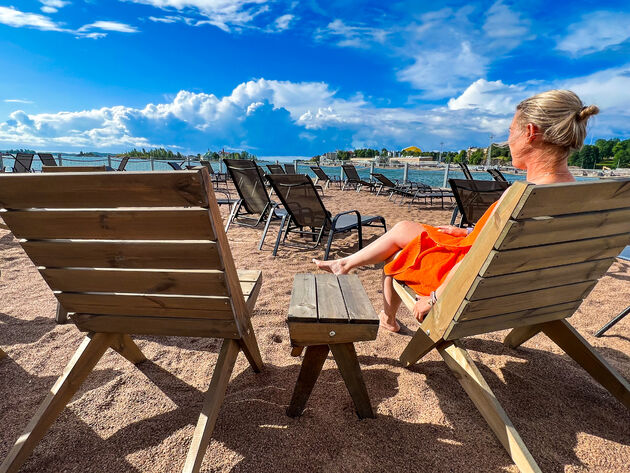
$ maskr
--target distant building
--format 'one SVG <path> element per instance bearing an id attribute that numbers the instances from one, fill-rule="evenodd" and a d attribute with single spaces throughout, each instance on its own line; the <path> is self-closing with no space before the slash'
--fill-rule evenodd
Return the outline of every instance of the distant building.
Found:
<path id="1" fill-rule="evenodd" d="M 410 146 L 408 147 L 403 149 L 402 151 L 404 152 L 408 152 L 421 153 L 422 151 L 421 149 L 415 146 Z"/>
<path id="2" fill-rule="evenodd" d="M 327 152 L 322 155 L 321 158 L 332 161 L 337 160 L 337 152 L 335 151 L 333 152 Z"/>

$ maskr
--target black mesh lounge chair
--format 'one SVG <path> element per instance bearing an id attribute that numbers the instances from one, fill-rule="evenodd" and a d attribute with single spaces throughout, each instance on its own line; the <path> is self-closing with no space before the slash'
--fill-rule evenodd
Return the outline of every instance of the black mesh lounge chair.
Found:
<path id="1" fill-rule="evenodd" d="M 285 171 L 281 165 L 277 164 L 268 164 L 267 167 L 270 174 L 286 174 Z"/>
<path id="2" fill-rule="evenodd" d="M 346 232 L 357 229 L 360 249 L 363 247 L 362 234 L 362 227 L 381 227 L 386 232 L 385 219 L 381 216 L 362 216 L 356 209 L 340 213 L 333 217 L 326 209 L 318 194 L 310 177 L 306 175 L 269 175 L 268 179 L 282 203 L 288 214 L 282 220 L 273 251 L 274 257 L 281 242 L 286 245 L 307 249 L 314 249 L 320 244 L 325 231 L 329 231 L 324 257 L 325 261 L 328 257 L 332 241 L 335 234 Z M 289 232 L 296 233 L 302 236 L 312 236 L 313 244 L 285 243 Z"/>
<path id="3" fill-rule="evenodd" d="M 390 193 L 390 200 L 392 195 L 403 192 L 404 193 L 409 193 L 413 187 L 412 183 L 400 183 L 397 179 L 395 183 L 386 176 L 381 173 L 373 173 L 370 175 L 378 181 L 376 185 L 377 192 L 376 195 L 380 195 L 380 192 L 384 190 Z"/>
<path id="4" fill-rule="evenodd" d="M 430 186 L 421 182 L 415 182 L 411 191 L 400 193 L 404 197 L 412 197 L 408 203 L 410 208 L 412 204 L 422 201 L 426 204 L 433 205 L 433 199 L 439 199 L 442 208 L 444 208 L 444 198 L 450 198 L 451 202 L 454 197 L 453 192 L 440 188 Z M 404 203 L 402 198 L 400 204 Z"/>
<path id="5" fill-rule="evenodd" d="M 288 163 L 284 165 L 285 173 L 288 174 L 296 174 L 296 167 L 294 164 L 290 164 Z"/>
<path id="6" fill-rule="evenodd" d="M 117 171 L 125 171 L 126 166 L 130 158 L 128 156 L 124 156 L 126 157 L 123 157 L 117 169 Z"/>
<path id="7" fill-rule="evenodd" d="M 56 161 L 51 153 L 38 153 L 39 158 L 42 163 L 43 166 L 58 166 L 57 162 Z"/>
<path id="8" fill-rule="evenodd" d="M 16 155 L 13 170 L 14 173 L 19 173 L 32 172 L 31 168 L 34 154 L 30 153 L 22 153 L 18 152 Z"/>
<path id="9" fill-rule="evenodd" d="M 451 220 L 451 226 L 455 223 L 458 211 L 461 215 L 460 227 L 474 225 L 485 212 L 491 204 L 497 201 L 509 186 L 508 182 L 476 180 L 449 179 L 449 183 L 453 191 L 457 205 Z"/>
<path id="10" fill-rule="evenodd" d="M 233 207 L 226 224 L 225 231 L 227 232 L 232 223 L 245 226 L 256 227 L 266 218 L 266 222 L 259 246 L 261 248 L 267 233 L 272 218 L 283 218 L 287 213 L 284 209 L 278 208 L 278 204 L 271 201 L 265 187 L 264 177 L 261 170 L 254 161 L 246 160 L 224 159 L 225 164 L 238 193 L 239 198 Z"/>
<path id="11" fill-rule="evenodd" d="M 462 162 L 460 162 L 458 163 L 463 173 L 464 173 L 465 179 L 470 180 L 474 180 L 474 178 L 471 173 L 466 163 Z"/>
<path id="12" fill-rule="evenodd" d="M 172 162 L 168 162 L 167 164 L 174 170 L 178 171 L 183 170 L 185 169 L 182 167 L 183 161 L 182 163 Z"/>
<path id="13" fill-rule="evenodd" d="M 317 184 L 320 180 L 324 182 L 325 189 L 329 187 L 330 183 L 334 183 L 338 184 L 340 190 L 342 186 L 342 182 L 339 177 L 335 176 L 331 177 L 327 175 L 325 171 L 319 166 L 310 166 L 311 170 L 313 171 L 316 176 L 315 184 Z"/>
<path id="14" fill-rule="evenodd" d="M 218 188 L 219 184 L 223 184 L 226 188 L 228 187 L 227 180 L 227 173 L 216 173 L 211 165 L 210 161 L 206 160 L 200 160 L 200 165 L 206 167 L 208 170 L 215 188 Z"/>
<path id="15" fill-rule="evenodd" d="M 508 182 L 508 181 L 502 173 L 497 169 L 487 169 L 487 171 L 492 177 L 495 181 L 500 182 Z"/>
<path id="16" fill-rule="evenodd" d="M 367 187 L 371 191 L 375 190 L 376 184 L 361 179 L 354 165 L 348 164 L 346 165 L 342 165 L 343 171 L 346 176 L 346 180 L 342 188 L 344 191 L 347 185 L 353 186 L 357 191 L 363 186 Z"/>

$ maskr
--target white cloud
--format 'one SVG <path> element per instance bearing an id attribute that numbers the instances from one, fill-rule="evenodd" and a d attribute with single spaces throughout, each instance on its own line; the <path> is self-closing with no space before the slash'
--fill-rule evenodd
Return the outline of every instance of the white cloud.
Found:
<path id="1" fill-rule="evenodd" d="M 461 90 L 465 84 L 470 83 L 470 79 L 485 77 L 487 68 L 490 63 L 489 59 L 475 52 L 469 42 L 465 41 L 458 45 L 455 53 L 452 49 L 423 51 L 417 55 L 414 63 L 398 72 L 397 76 L 399 80 L 409 82 L 416 88 L 422 90 L 424 98 L 439 98 L 451 96 Z"/>
<path id="2" fill-rule="evenodd" d="M 386 30 L 362 25 L 358 26 L 349 25 L 340 19 L 336 19 L 323 28 L 318 28 L 315 33 L 316 40 L 331 39 L 339 46 L 344 47 L 350 47 L 365 48 L 370 47 L 372 43 L 384 43 L 389 33 Z"/>
<path id="3" fill-rule="evenodd" d="M 520 39 L 528 34 L 529 30 L 529 23 L 521 18 L 520 14 L 514 11 L 507 5 L 502 0 L 498 0 L 492 5 L 488 11 L 485 22 L 483 26 L 483 30 L 489 38 L 505 40 L 509 38 L 517 38 L 520 43 Z"/>
<path id="4" fill-rule="evenodd" d="M 57 13 L 58 9 L 62 8 L 70 3 L 69 1 L 59 0 L 39 0 L 43 5 L 41 8 L 42 11 L 46 13 Z"/>
<path id="5" fill-rule="evenodd" d="M 6 7 L 0 6 L 0 23 L 14 27 L 29 27 L 47 31 L 67 31 L 54 21 L 48 17 L 43 15 L 31 13 L 26 13 L 18 10 L 13 7 Z"/>
<path id="6" fill-rule="evenodd" d="M 525 86 L 504 84 L 501 80 L 493 81 L 488 81 L 484 79 L 478 79 L 469 86 L 462 94 L 455 98 L 451 98 L 448 102 L 448 108 L 452 110 L 480 110 L 492 114 L 507 114 L 514 113 L 515 107 L 524 97 Z"/>
<path id="7" fill-rule="evenodd" d="M 275 29 L 277 31 L 283 31 L 288 29 L 291 22 L 294 20 L 295 16 L 291 14 L 286 14 L 277 18 L 274 23 Z"/>
<path id="8" fill-rule="evenodd" d="M 97 21 L 83 26 L 76 31 L 81 32 L 86 32 L 94 29 L 107 31 L 111 31 L 125 33 L 135 33 L 139 31 L 136 27 L 126 24 L 114 21 Z"/>
<path id="9" fill-rule="evenodd" d="M 612 46 L 620 44 L 624 42 L 630 38 L 630 15 L 626 13 L 620 12 L 599 11 L 590 13 L 579 22 L 568 26 L 568 35 L 559 40 L 555 49 L 569 53 L 575 56 L 580 56 L 604 50 Z"/>
<path id="10" fill-rule="evenodd" d="M 180 11 L 187 9 L 192 9 L 197 11 L 202 15 L 208 19 L 206 20 L 198 21 L 195 25 L 211 24 L 225 31 L 230 31 L 232 25 L 239 27 L 247 25 L 258 15 L 268 10 L 268 8 L 265 4 L 269 0 L 128 0 L 135 3 L 150 5 L 165 10 L 170 10 L 174 9 Z"/>
<path id="11" fill-rule="evenodd" d="M 29 100 L 19 99 L 4 99 L 3 101 L 6 103 L 12 103 L 29 104 L 33 104 L 34 102 Z"/>

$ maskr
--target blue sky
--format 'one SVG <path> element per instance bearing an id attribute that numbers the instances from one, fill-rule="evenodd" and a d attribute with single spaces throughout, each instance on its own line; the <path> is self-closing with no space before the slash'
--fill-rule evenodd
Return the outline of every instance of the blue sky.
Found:
<path id="1" fill-rule="evenodd" d="M 0 148 L 27 147 L 42 151 L 123 151 L 131 148 L 164 146 L 184 152 L 203 152 L 208 149 L 245 149 L 257 155 L 313 155 L 336 149 L 367 147 L 398 149 L 414 144 L 426 150 L 459 149 L 505 139 L 515 105 L 526 97 L 551 88 L 571 88 L 587 103 L 597 104 L 602 112 L 592 122 L 587 140 L 630 136 L 630 7 L 626 1 L 531 2 L 490 1 L 464 2 L 221 0 L 0 0 Z"/>

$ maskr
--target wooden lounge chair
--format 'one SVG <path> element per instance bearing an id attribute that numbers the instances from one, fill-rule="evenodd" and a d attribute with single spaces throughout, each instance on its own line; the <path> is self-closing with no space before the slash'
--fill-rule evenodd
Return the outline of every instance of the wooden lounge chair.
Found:
<path id="1" fill-rule="evenodd" d="M 630 410 L 630 386 L 573 328 L 565 319 L 571 316 L 630 239 L 630 179 L 616 181 L 542 185 L 537 186 L 518 181 L 511 186 L 458 269 L 400 357 L 404 366 L 412 365 L 433 349 L 437 350 L 521 471 L 526 472 L 540 472 L 539 468 L 504 411 L 460 341 L 463 337 L 512 328 L 505 342 L 507 346 L 515 347 L 542 331 Z M 395 288 L 407 307 L 412 308 L 415 302 L 415 294 L 407 287 L 395 282 Z"/>
<path id="2" fill-rule="evenodd" d="M 38 153 L 38 156 L 41 162 L 42 162 L 42 166 L 58 166 L 57 162 L 56 161 L 51 153 Z"/>
<path id="3" fill-rule="evenodd" d="M 385 219 L 381 216 L 363 216 L 356 210 L 350 210 L 333 216 L 324 206 L 310 177 L 306 175 L 269 175 L 267 177 L 287 213 L 282 219 L 273 252 L 274 257 L 281 242 L 286 245 L 307 249 L 313 249 L 319 246 L 325 231 L 329 232 L 324 257 L 325 261 L 328 257 L 333 238 L 337 234 L 357 230 L 359 242 L 359 249 L 363 247 L 362 232 L 363 227 L 379 227 L 386 231 Z M 312 238 L 312 243 L 308 245 L 293 243 L 285 243 L 287 236 L 290 232 Z M 258 249 L 262 248 L 263 241 L 262 239 Z"/>
<path id="4" fill-rule="evenodd" d="M 20 153 L 20 152 L 16 154 L 13 170 L 14 173 L 28 173 L 32 172 L 32 168 L 31 170 L 34 154 L 32 153 Z"/>
<path id="5" fill-rule="evenodd" d="M 369 188 L 367 189 L 373 192 L 376 187 L 374 183 L 361 179 L 354 165 L 350 164 L 345 164 L 341 166 L 346 177 L 346 179 L 342 188 L 344 191 L 347 185 L 355 188 L 358 191 L 363 187 Z"/>
<path id="6" fill-rule="evenodd" d="M 249 317 L 261 285 L 261 271 L 238 273 L 235 268 L 208 172 L 203 171 L 157 172 L 31 174 L 0 176 L 0 208 L 11 209 L 2 214 L 23 247 L 61 303 L 71 312 L 71 317 L 79 330 L 89 333 L 0 467 L 1 473 L 12 473 L 17 471 L 108 348 L 112 348 L 134 363 L 142 362 L 145 358 L 130 336 L 135 334 L 223 338 L 223 343 L 183 470 L 187 472 L 197 472 L 210 439 L 238 352 L 242 350 L 256 373 L 262 368 L 262 361 Z"/>
<path id="7" fill-rule="evenodd" d="M 506 181 L 493 181 L 479 180 L 457 179 L 449 179 L 449 183 L 451 187 L 457 205 L 453 212 L 450 224 L 454 226 L 458 213 L 461 215 L 459 226 L 464 227 L 473 226 L 491 205 L 499 199 L 510 184 Z"/>

